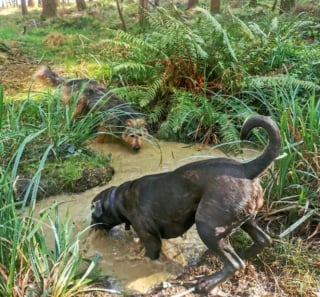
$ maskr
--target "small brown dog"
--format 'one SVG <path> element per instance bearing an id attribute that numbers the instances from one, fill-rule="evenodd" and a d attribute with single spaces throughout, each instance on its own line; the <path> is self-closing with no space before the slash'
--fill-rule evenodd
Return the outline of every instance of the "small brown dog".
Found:
<path id="1" fill-rule="evenodd" d="M 95 110 L 106 113 L 98 129 L 101 133 L 97 138 L 98 142 L 103 143 L 108 133 L 117 136 L 121 135 L 120 138 L 134 150 L 139 151 L 142 146 L 144 137 L 148 136 L 145 120 L 134 110 L 130 107 L 128 103 L 118 97 L 107 89 L 102 85 L 95 81 L 87 79 L 68 79 L 61 76 L 52 71 L 50 67 L 46 66 L 42 66 L 34 73 L 33 78 L 39 80 L 42 84 L 54 87 L 61 86 L 61 101 L 67 106 L 71 105 L 73 97 L 78 97 L 74 111 L 72 115 L 74 119 L 85 115 L 90 111 Z"/>
<path id="2" fill-rule="evenodd" d="M 278 127 L 269 117 L 261 116 L 256 116 L 248 119 L 244 124 L 241 133 L 241 139 L 245 139 L 253 128 L 262 127 L 267 131 L 269 138 L 269 144 L 261 155 L 247 163 L 243 163 L 227 158 L 215 158 L 191 163 L 183 166 L 171 172 L 149 175 L 132 181 L 128 181 L 116 187 L 108 188 L 97 195 L 92 202 L 92 225 L 110 230 L 114 226 L 125 223 L 127 230 L 131 224 L 140 238 L 146 250 L 146 256 L 152 259 L 158 259 L 161 249 L 161 237 L 166 239 L 181 236 L 195 223 L 200 237 L 209 249 L 217 254 L 224 263 L 223 269 L 211 275 L 201 278 L 195 288 L 199 292 L 208 292 L 231 276 L 236 271 L 245 266 L 244 262 L 231 246 L 228 237 L 236 227 L 241 227 L 252 238 L 253 244 L 243 251 L 243 258 L 248 259 L 257 255 L 263 248 L 271 243 L 271 238 L 255 223 L 255 216 L 263 204 L 263 191 L 260 185 L 258 177 L 273 161 L 280 154 L 281 140 Z"/>

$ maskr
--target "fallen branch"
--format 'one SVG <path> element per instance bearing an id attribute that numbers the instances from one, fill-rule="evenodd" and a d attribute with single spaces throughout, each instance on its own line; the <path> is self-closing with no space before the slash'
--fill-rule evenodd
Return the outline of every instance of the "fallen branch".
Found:
<path id="1" fill-rule="evenodd" d="M 171 296 L 172 297 L 181 297 L 186 295 L 194 291 L 195 291 L 195 287 L 193 287 L 189 289 L 179 293 Z"/>

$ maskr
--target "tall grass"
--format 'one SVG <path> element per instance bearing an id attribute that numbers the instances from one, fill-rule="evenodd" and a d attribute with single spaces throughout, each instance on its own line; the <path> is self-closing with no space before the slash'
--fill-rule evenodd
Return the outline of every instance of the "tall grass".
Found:
<path id="1" fill-rule="evenodd" d="M 14 101 L 6 102 L 2 119 L 3 132 L 2 136 L 5 149 L 1 152 L 2 156 L 0 163 L 7 163 L 22 141 L 29 135 L 33 135 L 39 132 L 40 134 L 34 138 L 32 142 L 28 143 L 28 149 L 23 151 L 23 155 L 21 160 L 24 164 L 29 163 L 30 168 L 33 168 L 33 164 L 38 160 L 46 146 L 50 144 L 50 151 L 47 158 L 60 162 L 72 155 L 77 154 L 87 154 L 86 145 L 87 141 L 96 136 L 96 130 L 99 123 L 104 115 L 100 112 L 95 114 L 91 113 L 84 117 L 75 121 L 72 117 L 76 104 L 80 97 L 81 93 L 75 95 L 74 102 L 69 108 L 62 104 L 60 98 L 60 91 L 59 89 L 52 93 L 49 91 L 33 95 L 33 99 L 29 96 L 24 101 Z M 3 138 L 7 132 L 9 136 Z M 27 166 L 21 166 L 26 168 Z"/>
<path id="2" fill-rule="evenodd" d="M 0 219 L 0 296 L 74 296 L 81 291 L 90 290 L 90 276 L 99 257 L 95 256 L 89 264 L 83 260 L 79 245 L 81 237 L 86 230 L 78 233 L 73 230 L 73 225 L 68 216 L 61 218 L 59 211 L 59 205 L 55 203 L 38 217 L 34 210 L 38 190 L 42 173 L 50 155 L 57 143 L 53 141 L 37 152 L 41 156 L 32 179 L 21 202 L 16 202 L 14 198 L 14 184 L 23 159 L 33 145 L 43 140 L 50 127 L 44 127 L 40 125 L 37 129 L 27 129 L 28 133 L 18 139 L 14 147 L 14 153 L 9 161 L 0 167 L 0 192 L 1 196 Z M 5 128 L 14 128 L 12 131 L 8 129 L 6 134 L 0 134 L 0 144 L 3 150 L 7 149 L 8 138 L 16 136 L 16 131 L 20 126 L 27 103 L 24 103 L 19 111 L 19 121 L 13 120 L 14 116 L 10 114 L 13 109 L 6 110 L 6 117 L 2 117 L 2 123 Z M 47 239 L 50 232 L 52 233 L 53 243 L 49 243 Z M 3 93 L 0 93 L 0 101 L 3 105 Z"/>
<path id="3" fill-rule="evenodd" d="M 280 212 L 282 209 L 296 214 L 291 217 L 294 219 L 298 213 L 300 208 L 307 212 L 311 209 L 320 209 L 319 197 L 320 193 L 320 157 L 319 153 L 320 147 L 320 103 L 315 92 L 308 92 L 298 86 L 290 85 L 286 87 L 276 86 L 272 89 L 266 89 L 254 90 L 253 92 L 246 95 L 259 101 L 261 110 L 270 115 L 278 122 L 281 133 L 283 156 L 277 160 L 268 177 L 265 181 L 267 186 L 266 190 L 268 194 L 268 207 L 276 209 Z"/>
<path id="4" fill-rule="evenodd" d="M 24 203 L 18 211 L 13 196 L 12 177 L 16 176 L 14 171 L 1 170 L 1 194 L 3 203 L 1 207 L 0 230 L 0 296 L 74 296 L 76 292 L 88 289 L 90 279 L 89 275 L 92 271 L 98 259 L 96 256 L 89 265 L 84 265 L 79 245 L 83 232 L 77 233 L 73 230 L 73 225 L 66 216 L 62 221 L 58 209 L 58 204 L 54 204 L 38 218 L 33 210 L 40 177 L 47 155 L 45 153 L 39 164 L 38 171 L 30 185 L 33 199 L 27 208 Z M 51 232 L 54 239 L 53 247 L 49 245 L 47 240 Z M 13 163 L 18 162 L 18 155 Z M 46 153 L 50 150 L 49 146 Z"/>
<path id="5" fill-rule="evenodd" d="M 4 86 L 0 85 L 0 132 L 2 129 L 3 114 L 4 98 L 4 92 L 3 87 Z"/>

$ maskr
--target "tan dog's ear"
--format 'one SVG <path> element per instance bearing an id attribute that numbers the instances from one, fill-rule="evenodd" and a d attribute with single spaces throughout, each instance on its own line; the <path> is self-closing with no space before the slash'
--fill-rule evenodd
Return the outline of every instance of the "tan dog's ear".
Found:
<path id="1" fill-rule="evenodd" d="M 146 124 L 144 119 L 140 118 L 138 119 L 129 119 L 126 121 L 126 125 L 129 127 L 134 128 L 145 128 Z"/>
<path id="2" fill-rule="evenodd" d="M 132 119 L 127 119 L 126 121 L 126 125 L 129 127 L 134 128 L 134 120 Z"/>
<path id="3" fill-rule="evenodd" d="M 136 121 L 141 128 L 145 128 L 146 127 L 146 123 L 144 119 L 142 118 L 137 119 Z"/>

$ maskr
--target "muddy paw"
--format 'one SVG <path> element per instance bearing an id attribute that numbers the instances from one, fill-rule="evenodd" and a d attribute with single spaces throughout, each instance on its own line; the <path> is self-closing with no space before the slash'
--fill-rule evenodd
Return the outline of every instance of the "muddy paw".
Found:
<path id="1" fill-rule="evenodd" d="M 204 294 L 210 293 L 209 292 L 216 286 L 211 283 L 213 282 L 207 279 L 201 279 L 203 280 L 199 280 L 195 288 L 195 292 L 197 293 Z"/>
<path id="2" fill-rule="evenodd" d="M 195 292 L 198 293 L 199 293 L 203 294 L 208 292 L 207 287 L 206 281 L 204 280 L 202 280 L 198 282 L 195 288 Z"/>

